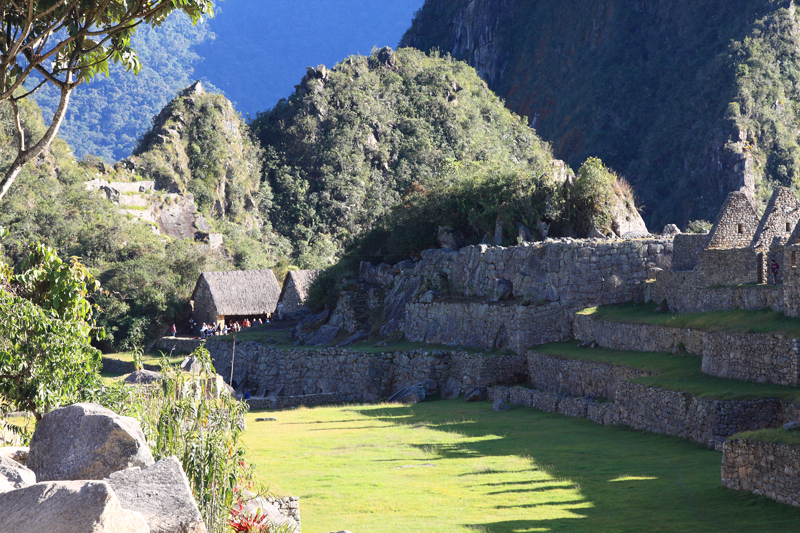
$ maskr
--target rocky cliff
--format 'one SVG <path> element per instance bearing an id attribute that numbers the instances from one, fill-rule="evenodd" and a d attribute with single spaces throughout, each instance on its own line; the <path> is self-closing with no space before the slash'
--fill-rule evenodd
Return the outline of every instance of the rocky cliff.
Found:
<path id="1" fill-rule="evenodd" d="M 702 218 L 711 219 L 729 190 L 745 189 L 762 206 L 775 182 L 788 185 L 800 182 L 800 150 L 797 143 L 798 120 L 793 109 L 800 103 L 800 94 L 794 84 L 800 69 L 798 20 L 792 0 L 640 0 L 633 2 L 618 0 L 541 0 L 529 3 L 518 0 L 427 0 L 400 44 L 427 50 L 437 49 L 469 62 L 515 113 L 525 115 L 541 137 L 552 143 L 554 154 L 576 168 L 588 157 L 597 156 L 627 178 L 644 205 L 646 222 L 652 227 Z"/>

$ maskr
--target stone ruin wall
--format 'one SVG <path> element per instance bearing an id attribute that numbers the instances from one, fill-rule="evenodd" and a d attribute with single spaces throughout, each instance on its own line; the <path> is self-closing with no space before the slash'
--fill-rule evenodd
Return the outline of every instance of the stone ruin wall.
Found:
<path id="1" fill-rule="evenodd" d="M 569 416 L 583 416 L 599 424 L 628 426 L 636 429 L 682 437 L 718 449 L 729 436 L 745 430 L 776 427 L 785 422 L 797 420 L 800 414 L 796 405 L 775 399 L 743 400 L 721 400 L 695 397 L 686 393 L 666 390 L 628 381 L 650 373 L 638 369 L 592 361 L 569 360 L 529 351 L 528 357 L 530 380 L 536 390 L 519 386 L 490 388 L 489 399 L 501 398 L 508 403 L 536 408 L 548 412 L 556 412 Z M 611 402 L 597 401 L 607 397 Z"/>
<path id="2" fill-rule="evenodd" d="M 677 271 L 689 271 L 694 269 L 698 263 L 701 250 L 704 249 L 708 242 L 708 234 L 696 234 L 687 233 L 674 235 L 673 243 L 672 270 Z"/>
<path id="3" fill-rule="evenodd" d="M 773 443 L 749 441 L 736 439 L 724 442 L 721 474 L 723 486 L 735 490 L 744 490 L 768 497 L 779 502 L 800 507 L 800 447 Z"/>
<path id="4" fill-rule="evenodd" d="M 699 283 L 693 271 L 680 271 L 664 270 L 657 273 L 654 282 L 647 282 L 645 300 L 660 303 L 666 300 L 671 312 L 680 313 L 727 311 L 738 309 L 753 310 L 768 308 L 782 313 L 784 306 L 784 285 L 766 285 L 724 286 L 709 288 Z"/>
<path id="5" fill-rule="evenodd" d="M 234 379 L 241 385 L 249 388 L 256 396 L 295 397 L 314 395 L 333 395 L 338 401 L 327 403 L 372 402 L 384 398 L 405 387 L 430 380 L 439 388 L 451 377 L 456 378 L 461 384 L 461 393 L 494 384 L 522 382 L 527 379 L 527 362 L 524 356 L 488 356 L 457 351 L 426 351 L 369 353 L 342 348 L 332 348 L 316 350 L 287 350 L 251 342 L 238 342 L 236 347 Z M 231 366 L 232 343 L 214 339 L 206 344 L 218 373 L 230 377 Z"/>
<path id="6" fill-rule="evenodd" d="M 710 375 L 726 378 L 794 386 L 800 385 L 800 340 L 789 338 L 779 334 L 761 334 L 722 332 L 710 332 L 643 324 L 628 324 L 595 320 L 591 315 L 577 315 L 575 322 L 574 335 L 577 340 L 597 342 L 600 346 L 613 349 L 650 352 L 659 351 L 676 353 L 682 350 L 702 357 L 702 371 Z"/>
<path id="7" fill-rule="evenodd" d="M 489 348 L 506 347 L 518 349 L 542 343 L 569 339 L 574 313 L 581 308 L 643 300 L 645 279 L 659 268 L 670 268 L 672 252 L 672 237 L 650 239 L 605 241 L 568 239 L 510 247 L 471 246 L 458 250 L 430 250 L 423 252 L 421 260 L 411 269 L 404 270 L 395 281 L 395 287 L 413 287 L 415 295 L 405 303 L 403 330 L 407 338 L 414 341 Z M 420 301 L 426 290 L 431 297 L 426 301 Z"/>

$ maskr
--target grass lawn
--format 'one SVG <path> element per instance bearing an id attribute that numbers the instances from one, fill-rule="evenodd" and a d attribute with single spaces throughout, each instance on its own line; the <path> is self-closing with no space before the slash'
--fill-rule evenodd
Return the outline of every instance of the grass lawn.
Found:
<path id="1" fill-rule="evenodd" d="M 758 333 L 780 333 L 790 337 L 800 337 L 800 318 L 787 317 L 781 313 L 769 309 L 755 310 L 741 310 L 680 314 L 660 313 L 656 311 L 657 305 L 652 302 L 642 304 L 630 303 L 584 309 L 578 314 L 591 315 L 597 319 L 625 323 L 640 323 L 681 328 L 688 328 L 712 332 L 731 331 Z"/>
<path id="2" fill-rule="evenodd" d="M 658 372 L 658 375 L 637 378 L 630 381 L 665 389 L 685 392 L 700 397 L 737 400 L 756 398 L 775 398 L 800 401 L 800 388 L 716 377 L 702 373 L 701 368 L 702 357 L 689 354 L 673 354 L 662 352 L 640 352 L 616 350 L 603 348 L 580 348 L 578 340 L 537 346 L 533 351 L 552 356 L 585 361 L 597 361 Z"/>
<path id="3" fill-rule="evenodd" d="M 143 364 L 152 365 L 159 365 L 163 356 L 167 354 L 158 350 L 153 350 L 143 354 L 142 361 Z M 120 352 L 114 353 L 103 354 L 103 357 L 120 360 L 128 362 L 133 362 L 133 352 Z M 177 355 L 173 353 L 172 357 L 167 357 L 168 364 L 179 364 L 183 361 L 187 354 L 183 353 Z"/>
<path id="4" fill-rule="evenodd" d="M 346 529 L 359 533 L 465 533 L 469 532 L 514 533 L 545 531 L 600 533 L 605 532 L 786 532 L 800 529 L 800 510 L 749 493 L 726 490 L 720 485 L 720 454 L 684 440 L 594 424 L 585 419 L 573 419 L 521 407 L 494 413 L 489 402 L 469 403 L 460 399 L 411 405 L 340 406 L 270 412 L 276 422 L 254 422 L 262 413 L 249 413 L 245 441 L 258 478 L 277 495 L 299 495 L 303 532 L 324 533 Z"/>

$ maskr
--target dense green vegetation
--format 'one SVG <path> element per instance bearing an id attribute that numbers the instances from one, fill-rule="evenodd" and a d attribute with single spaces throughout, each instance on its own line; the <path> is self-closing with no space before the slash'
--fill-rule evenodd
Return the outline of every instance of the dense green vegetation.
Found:
<path id="1" fill-rule="evenodd" d="M 641 369 L 656 373 L 656 375 L 636 378 L 630 381 L 654 387 L 683 392 L 699 397 L 729 400 L 736 400 L 758 398 L 777 398 L 792 401 L 800 401 L 800 388 L 752 382 L 711 376 L 701 371 L 702 357 L 685 353 L 675 354 L 660 352 L 638 352 L 600 348 L 587 349 L 578 346 L 578 340 L 539 346 L 533 351 L 557 357 L 587 361 L 595 361 Z"/>
<path id="2" fill-rule="evenodd" d="M 493 165 L 526 173 L 521 187 L 539 187 L 551 173 L 549 148 L 516 116 L 509 113 L 469 66 L 448 57 L 429 56 L 408 48 L 396 51 L 376 50 L 368 57 L 352 56 L 328 71 L 315 71 L 304 79 L 297 92 L 268 112 L 259 115 L 252 125 L 265 150 L 265 174 L 274 196 L 269 218 L 276 231 L 292 240 L 300 256 L 307 254 L 332 259 L 413 192 L 451 186 L 462 174 L 451 172 L 455 161 L 467 168 L 488 168 L 480 179 L 485 180 Z"/>
<path id="3" fill-rule="evenodd" d="M 800 510 L 749 493 L 726 490 L 720 484 L 720 454 L 699 445 L 666 436 L 643 433 L 519 407 L 496 413 L 487 402 L 469 403 L 459 399 L 404 405 L 342 406 L 248 414 L 243 441 L 260 477 L 278 495 L 292 494 L 301 497 L 303 530 L 320 531 L 425 532 L 436 533 L 472 532 L 511 533 L 538 531 L 588 532 L 782 532 L 795 530 L 800 522 Z M 255 416 L 276 416 L 277 422 L 255 422 Z"/>
<path id="4" fill-rule="evenodd" d="M 595 1 L 484 2 L 477 6 L 462 0 L 426 0 L 401 44 L 450 52 L 460 46 L 457 57 L 470 60 L 482 50 L 465 49 L 464 35 L 493 35 L 497 50 L 480 60 L 498 76 L 489 83 L 513 111 L 528 117 L 540 135 L 552 143 L 555 155 L 577 169 L 587 157 L 597 156 L 630 181 L 643 204 L 645 220 L 654 231 L 673 221 L 683 227 L 690 219 L 714 219 L 726 192 L 738 188 L 742 159 L 752 157 L 758 197 L 764 204 L 773 185 L 800 186 L 800 150 L 798 146 L 798 106 L 800 102 L 800 37 L 796 30 L 798 22 L 793 2 L 770 0 L 708 0 L 680 3 L 664 0 L 634 5 L 617 0 Z"/>
<path id="5" fill-rule="evenodd" d="M 777 333 L 792 337 L 800 337 L 800 319 L 786 316 L 779 312 L 768 309 L 754 310 L 740 310 L 676 314 L 659 312 L 657 304 L 651 302 L 642 304 L 630 303 L 605 306 L 598 308 L 588 308 L 578 313 L 592 316 L 597 319 L 628 323 L 640 323 L 679 328 L 688 328 L 711 332 L 720 331 L 759 333 Z"/>

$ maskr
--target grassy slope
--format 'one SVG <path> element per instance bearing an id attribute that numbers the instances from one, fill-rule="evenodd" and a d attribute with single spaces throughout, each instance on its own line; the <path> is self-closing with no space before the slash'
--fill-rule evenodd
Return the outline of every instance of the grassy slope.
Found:
<path id="1" fill-rule="evenodd" d="M 638 323 L 680 328 L 686 328 L 712 332 L 743 332 L 767 334 L 772 333 L 782 334 L 791 337 L 800 337 L 800 319 L 785 316 L 781 313 L 766 309 L 749 311 L 745 310 L 679 314 L 660 313 L 656 311 L 657 305 L 653 303 L 641 304 L 628 303 L 597 308 L 587 308 L 578 314 L 591 315 L 597 319 L 625 323 Z"/>
<path id="2" fill-rule="evenodd" d="M 279 495 L 299 495 L 304 532 L 322 533 L 344 529 L 374 533 L 447 533 L 470 532 L 515 533 L 539 531 L 592 532 L 787 532 L 800 528 L 800 510 L 747 493 L 722 489 L 719 478 L 720 454 L 679 439 L 641 433 L 517 407 L 505 412 L 492 412 L 490 404 L 453 400 L 421 403 L 413 406 L 390 405 L 329 407 L 276 412 L 277 422 L 254 423 L 255 413 L 248 415 L 248 428 L 244 438 L 259 479 Z"/>
<path id="3" fill-rule="evenodd" d="M 534 348 L 537 352 L 558 357 L 588 361 L 597 361 L 647 370 L 657 372 L 657 375 L 637 378 L 631 381 L 645 385 L 671 390 L 685 392 L 694 396 L 721 399 L 777 398 L 800 401 L 800 388 L 721 378 L 701 373 L 701 357 L 687 354 L 676 355 L 660 352 L 639 352 L 615 350 L 600 348 L 590 349 L 580 348 L 577 341 L 538 346 Z"/>

